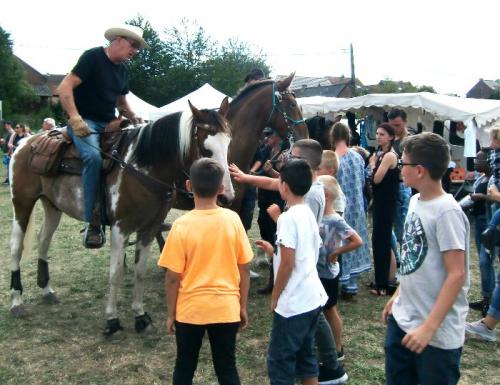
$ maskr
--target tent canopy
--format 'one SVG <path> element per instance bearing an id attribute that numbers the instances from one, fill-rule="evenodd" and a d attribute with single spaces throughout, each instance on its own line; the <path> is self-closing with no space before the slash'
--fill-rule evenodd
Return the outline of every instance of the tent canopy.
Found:
<path id="1" fill-rule="evenodd" d="M 159 108 L 155 115 L 155 120 L 163 116 L 188 109 L 188 99 L 197 109 L 212 109 L 220 107 L 221 102 L 226 96 L 226 95 L 212 87 L 210 84 L 206 83 L 203 86 L 179 99 Z"/>
<path id="2" fill-rule="evenodd" d="M 312 117 L 317 115 L 326 116 L 335 112 L 348 111 L 358 111 L 364 108 L 375 107 L 385 108 L 389 109 L 393 107 L 421 109 L 430 113 L 440 120 L 448 120 L 468 122 L 474 119 L 477 126 L 480 127 L 492 122 L 500 118 L 500 100 L 495 100 L 477 99 L 456 97 L 425 92 L 419 93 L 383 94 L 370 94 L 358 97 L 352 98 L 306 97 L 296 99 L 301 106 L 304 117 Z"/>
<path id="3" fill-rule="evenodd" d="M 152 120 L 154 115 L 157 113 L 158 108 L 148 103 L 141 99 L 131 92 L 127 93 L 127 101 L 134 112 L 139 116 L 145 120 Z"/>
<path id="4" fill-rule="evenodd" d="M 310 97 L 298 98 L 297 102 L 301 107 L 304 118 L 309 118 L 318 115 L 333 119 L 338 113 L 347 111 L 367 113 L 375 108 L 387 111 L 394 107 L 402 108 L 408 113 L 408 121 L 413 123 L 417 121 L 426 122 L 431 128 L 433 120 L 445 120 L 462 121 L 467 126 L 473 127 L 475 135 L 483 146 L 489 144 L 489 135 L 486 130 L 490 125 L 500 119 L 500 100 L 477 99 L 456 97 L 425 92 L 419 93 L 381 94 L 370 94 L 354 98 Z"/>

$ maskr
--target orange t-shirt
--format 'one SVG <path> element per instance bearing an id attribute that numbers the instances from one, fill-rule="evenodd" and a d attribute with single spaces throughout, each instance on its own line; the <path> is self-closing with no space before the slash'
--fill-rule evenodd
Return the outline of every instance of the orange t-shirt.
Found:
<path id="1" fill-rule="evenodd" d="M 173 224 L 159 260 L 158 265 L 180 274 L 181 278 L 177 301 L 176 314 L 175 319 L 180 322 L 194 324 L 230 323 L 240 321 L 240 297 L 239 290 L 240 278 L 238 266 L 251 262 L 253 255 L 249 241 L 240 219 L 236 213 L 230 210 L 221 208 L 206 210 L 192 210 L 176 220 Z"/>

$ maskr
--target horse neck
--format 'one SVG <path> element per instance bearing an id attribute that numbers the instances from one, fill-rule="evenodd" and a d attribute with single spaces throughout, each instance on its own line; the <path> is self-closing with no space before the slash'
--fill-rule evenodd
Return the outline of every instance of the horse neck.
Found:
<path id="1" fill-rule="evenodd" d="M 271 94 L 267 87 L 258 90 L 253 94 L 248 96 L 243 102 L 239 103 L 235 106 L 231 106 L 227 115 L 227 119 L 230 123 L 233 129 L 231 142 L 229 148 L 229 152 L 230 162 L 238 165 L 245 172 L 249 170 L 251 160 L 257 149 L 262 132 L 268 122 L 272 107 L 271 100 Z M 269 92 L 269 100 L 262 96 Z"/>

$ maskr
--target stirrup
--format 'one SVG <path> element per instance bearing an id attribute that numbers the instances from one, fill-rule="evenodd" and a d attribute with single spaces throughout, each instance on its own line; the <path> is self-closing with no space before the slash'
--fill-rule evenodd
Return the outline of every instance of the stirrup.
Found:
<path id="1" fill-rule="evenodd" d="M 100 248 L 104 245 L 106 240 L 105 238 L 105 234 L 101 226 L 94 226 L 88 225 L 85 230 L 83 234 L 83 246 L 90 249 L 95 249 Z M 92 232 L 88 233 L 90 228 L 92 227 Z M 95 233 L 94 230 L 98 230 Z"/>

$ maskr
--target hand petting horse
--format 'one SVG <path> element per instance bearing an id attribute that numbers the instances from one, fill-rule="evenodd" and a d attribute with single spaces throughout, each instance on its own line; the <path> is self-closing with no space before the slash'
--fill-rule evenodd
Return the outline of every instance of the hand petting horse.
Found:
<path id="1" fill-rule="evenodd" d="M 189 103 L 191 111 L 181 112 L 166 116 L 151 124 L 143 126 L 126 147 L 120 167 L 115 167 L 105 178 L 106 209 L 111 229 L 111 251 L 109 284 L 110 288 L 106 308 L 107 324 L 104 335 L 109 336 L 122 329 L 118 316 L 117 295 L 123 280 L 125 247 L 132 232 L 137 234 L 135 269 L 135 280 L 133 292 L 132 307 L 136 317 L 135 328 L 138 333 L 147 329 L 151 323 L 151 318 L 143 309 L 144 278 L 146 263 L 151 243 L 177 196 L 185 187 L 178 184 L 178 180 L 187 178 L 190 165 L 197 159 L 204 156 L 216 159 L 225 168 L 223 200 L 230 203 L 235 196 L 228 171 L 227 156 L 231 130 L 225 118 L 229 105 L 226 97 L 222 102 L 219 112 L 208 110 L 199 110 Z M 37 200 L 41 200 L 44 211 L 44 222 L 39 235 L 38 252 L 38 285 L 42 290 L 42 296 L 52 302 L 57 302 L 57 297 L 49 282 L 48 251 L 51 240 L 63 213 L 79 220 L 83 220 L 83 192 L 80 175 L 60 174 L 51 178 L 34 174 L 29 164 L 31 138 L 20 145 L 11 160 L 11 190 L 14 214 L 11 242 L 11 313 L 22 317 L 26 312 L 22 297 L 23 288 L 21 282 L 20 262 L 31 213 Z"/>

